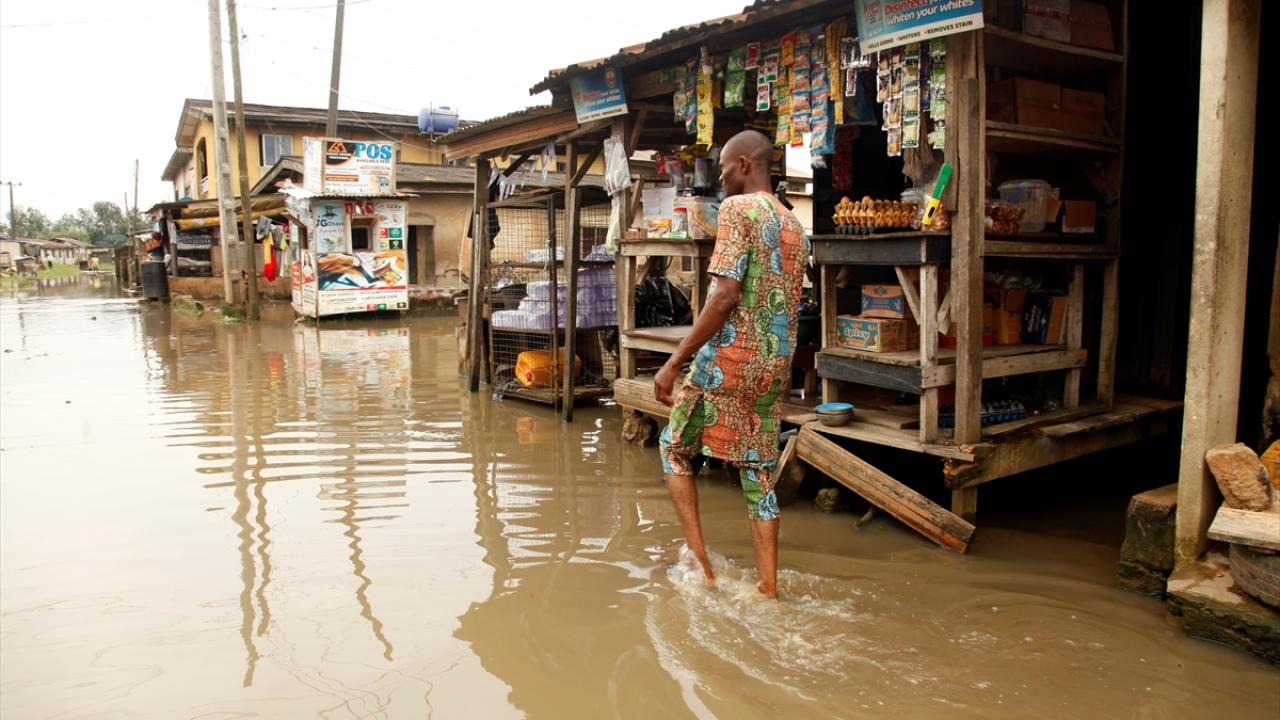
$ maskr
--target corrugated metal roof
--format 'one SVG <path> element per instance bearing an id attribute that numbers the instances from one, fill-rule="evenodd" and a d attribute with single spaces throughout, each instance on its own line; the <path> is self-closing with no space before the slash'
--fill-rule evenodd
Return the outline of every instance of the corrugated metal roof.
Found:
<path id="1" fill-rule="evenodd" d="M 801 11 L 826 5 L 838 6 L 852 3 L 829 0 L 756 0 L 753 4 L 745 8 L 741 13 L 712 19 L 699 23 L 669 30 L 653 40 L 623 48 L 612 56 L 576 63 L 565 68 L 551 71 L 544 79 L 529 90 L 532 95 L 554 87 L 565 85 L 570 77 L 603 65 L 625 66 L 678 50 L 705 43 L 709 38 L 744 28 L 752 24 L 777 18 L 788 13 Z"/>
<path id="2" fill-rule="evenodd" d="M 446 144 L 453 143 L 481 134 L 503 128 L 520 124 L 527 121 L 560 113 L 568 109 L 568 106 L 546 105 L 538 105 L 529 107 L 472 124 L 465 128 L 461 128 L 440 138 L 439 142 Z"/>

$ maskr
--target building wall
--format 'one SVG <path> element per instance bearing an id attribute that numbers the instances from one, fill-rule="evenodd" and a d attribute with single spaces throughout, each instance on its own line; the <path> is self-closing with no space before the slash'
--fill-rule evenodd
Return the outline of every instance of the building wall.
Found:
<path id="1" fill-rule="evenodd" d="M 461 273 L 465 271 L 464 265 L 469 257 L 470 243 L 466 235 L 472 209 L 472 199 L 470 193 L 425 193 L 420 191 L 421 197 L 411 200 L 409 204 L 407 221 L 408 225 L 430 225 L 433 229 L 435 279 L 419 278 L 417 284 L 443 286 L 462 286 Z"/>
<path id="2" fill-rule="evenodd" d="M 216 164 L 212 121 L 204 120 L 198 126 L 192 142 L 193 157 L 175 180 L 174 185 L 180 197 L 189 196 L 195 199 L 211 199 L 217 197 Z M 249 186 L 256 184 L 266 169 L 261 163 L 261 135 L 266 134 L 290 135 L 292 139 L 291 155 L 301 155 L 304 138 L 324 135 L 321 129 L 273 128 L 268 126 L 251 124 L 246 129 L 246 154 Z M 444 164 L 443 149 L 432 144 L 428 137 L 411 132 L 393 138 L 400 143 L 399 162 Z M 232 189 L 238 197 L 239 165 L 235 128 L 233 123 L 229 129 L 229 145 Z M 363 142 L 386 142 L 388 138 L 372 130 L 360 131 L 340 127 L 341 138 Z M 199 175 L 195 172 L 201 139 L 206 143 L 209 174 L 207 186 L 201 193 Z M 187 188 L 185 179 L 190 175 L 193 187 Z"/>

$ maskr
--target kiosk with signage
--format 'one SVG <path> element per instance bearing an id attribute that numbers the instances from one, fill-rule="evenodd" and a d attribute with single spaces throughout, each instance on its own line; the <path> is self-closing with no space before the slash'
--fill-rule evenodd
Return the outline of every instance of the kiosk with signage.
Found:
<path id="1" fill-rule="evenodd" d="M 304 187 L 286 186 L 283 190 L 294 237 L 299 238 L 297 259 L 292 266 L 292 304 L 297 313 L 312 318 L 353 313 L 408 310 L 406 243 L 407 194 L 394 192 L 396 143 L 368 143 L 325 138 L 306 138 L 304 144 Z"/>

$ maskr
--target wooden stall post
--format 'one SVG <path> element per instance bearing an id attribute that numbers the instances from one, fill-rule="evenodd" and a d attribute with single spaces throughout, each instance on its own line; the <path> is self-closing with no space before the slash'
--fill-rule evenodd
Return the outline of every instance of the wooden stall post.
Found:
<path id="1" fill-rule="evenodd" d="M 617 301 L 619 329 L 620 334 L 635 329 L 634 297 L 635 296 L 637 257 L 619 254 L 617 287 L 619 292 Z M 620 342 L 619 353 L 619 378 L 634 378 L 636 374 L 636 350 L 622 347 Z M 621 224 L 620 231 L 625 239 L 626 230 L 630 227 L 630 190 L 623 190 L 612 201 L 620 204 Z M 628 117 L 624 115 L 614 119 L 611 126 L 611 138 L 625 146 L 629 139 Z"/>
<path id="2" fill-rule="evenodd" d="M 548 238 L 547 243 L 547 267 L 549 283 L 550 315 L 550 357 L 551 401 L 553 405 L 556 401 L 560 378 L 559 369 L 559 361 L 561 344 L 560 336 L 558 278 L 556 257 L 557 249 L 556 194 L 551 194 L 546 197 L 547 207 Z M 571 359 L 567 366 L 572 367 Z"/>
<path id="3" fill-rule="evenodd" d="M 937 264 L 926 264 L 921 266 L 920 273 L 919 319 L 920 329 L 920 360 L 922 369 L 926 372 L 938 364 L 938 283 L 939 269 Z M 938 437 L 939 391 L 935 386 L 923 389 L 920 404 L 920 439 L 922 443 L 934 443 Z"/>
<path id="4" fill-rule="evenodd" d="M 1072 273 L 1072 278 L 1069 288 L 1067 308 L 1067 346 L 1069 350 L 1079 350 L 1083 347 L 1084 303 L 1084 289 L 1085 269 L 1083 263 L 1074 263 Z M 1066 371 L 1065 387 L 1063 408 L 1075 408 L 1079 406 L 1082 369 L 1077 368 Z"/>
<path id="5" fill-rule="evenodd" d="M 1184 415 L 1176 524 L 1176 563 L 1183 564 L 1197 560 L 1207 544 L 1207 529 L 1219 505 L 1219 493 L 1205 463 L 1205 452 L 1218 444 L 1235 441 L 1239 397 L 1250 223 L 1260 30 L 1261 0 L 1204 0 L 1202 18 L 1201 71 L 1193 267 Z"/>
<path id="6" fill-rule="evenodd" d="M 831 264 L 821 264 L 820 270 L 821 349 L 837 346 L 836 318 L 838 310 L 836 281 L 839 267 Z M 837 380 L 824 377 L 822 381 L 822 402 L 827 403 L 837 401 L 839 384 Z"/>
<path id="7" fill-rule="evenodd" d="M 483 297 L 485 285 L 484 272 L 488 255 L 487 221 L 488 185 L 490 163 L 487 157 L 476 158 L 475 178 L 473 193 L 472 251 L 471 273 L 468 306 L 468 372 L 469 392 L 478 392 L 482 362 L 482 348 L 484 308 L 488 299 Z"/>
<path id="8" fill-rule="evenodd" d="M 577 269 L 580 250 L 577 175 L 577 158 L 575 142 L 570 141 L 566 144 L 565 203 L 564 213 L 566 230 L 564 265 L 567 287 L 565 334 L 566 364 L 564 374 L 564 383 L 562 415 L 564 422 L 573 422 L 575 392 L 574 361 L 577 351 Z"/>
<path id="9" fill-rule="evenodd" d="M 960 444 L 977 442 L 981 437 L 982 363 L 983 209 L 985 186 L 985 115 L 982 46 L 978 32 L 968 32 L 948 37 L 948 69 L 953 78 L 946 91 L 952 95 L 948 100 L 949 126 L 954 125 L 958 167 L 957 208 L 952 237 L 951 305 L 957 339 L 956 372 L 955 441 Z"/>

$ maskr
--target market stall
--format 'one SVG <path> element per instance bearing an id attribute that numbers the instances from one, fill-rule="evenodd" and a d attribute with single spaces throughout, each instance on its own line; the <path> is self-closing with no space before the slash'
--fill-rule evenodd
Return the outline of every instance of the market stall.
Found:
<path id="1" fill-rule="evenodd" d="M 619 223 L 619 373 L 614 397 L 632 416 L 662 416 L 667 410 L 653 399 L 651 373 L 680 342 L 693 320 L 649 328 L 638 323 L 637 284 L 655 274 L 687 285 L 694 312 L 716 222 L 719 147 L 736 132 L 752 127 L 776 139 L 775 174 L 785 178 L 785 153 L 802 153 L 814 167 L 814 282 L 810 299 L 821 309 L 820 332 L 796 350 L 797 378 L 809 369 L 822 378 L 821 399 L 855 404 L 852 420 L 838 427 L 818 423 L 798 397 L 783 414 L 802 429 L 783 458 L 820 469 L 943 545 L 961 550 L 967 545 L 979 484 L 1138 440 L 1169 428 L 1180 403 L 1118 396 L 1115 392 L 1127 3 L 1026 3 L 1025 7 L 926 2 L 887 16 L 877 2 L 864 0 L 851 17 L 848 2 L 758 3 L 740 15 L 680 29 L 611 57 L 554 72 L 532 91 L 549 90 L 566 109 L 538 117 L 562 138 L 604 131 L 599 119 L 569 114 L 593 88 L 616 85 L 626 90 L 608 131 L 631 161 L 647 153 L 656 163 L 653 178 L 634 174 L 611 195 Z M 870 445 L 935 458 L 952 499 L 949 513 L 853 455 Z M 546 142 L 528 123 L 492 131 L 489 146 L 502 152 L 504 137 Z"/>
<path id="2" fill-rule="evenodd" d="M 406 201 L 411 195 L 395 192 L 395 151 L 393 143 L 360 143 L 331 139 L 306 138 L 304 156 L 304 187 L 288 184 L 280 190 L 286 199 L 291 237 L 296 239 L 296 259 L 291 266 L 293 307 L 298 314 L 314 318 L 355 313 L 408 310 L 408 295 L 406 254 Z"/>

